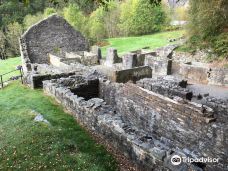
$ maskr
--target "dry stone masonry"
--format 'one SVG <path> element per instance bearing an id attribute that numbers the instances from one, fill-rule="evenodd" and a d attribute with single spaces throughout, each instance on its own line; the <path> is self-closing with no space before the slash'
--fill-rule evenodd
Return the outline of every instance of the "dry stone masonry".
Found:
<path id="1" fill-rule="evenodd" d="M 35 88 L 43 87 L 44 92 L 53 97 L 74 116 L 76 120 L 82 124 L 92 132 L 107 140 L 113 147 L 119 149 L 123 154 L 136 163 L 141 170 L 146 171 L 154 170 L 189 171 L 219 171 L 228 170 L 228 99 L 221 99 L 207 95 L 199 95 L 190 90 L 188 81 L 195 81 L 194 73 L 200 72 L 198 81 L 226 85 L 227 75 L 226 70 L 211 69 L 206 71 L 199 66 L 194 69 L 187 69 L 195 63 L 185 64 L 175 60 L 173 52 L 177 45 L 171 45 L 154 50 L 146 48 L 130 52 L 119 58 L 116 48 L 108 48 L 106 59 L 102 59 L 101 49 L 95 45 L 89 52 L 89 46 L 86 40 L 79 32 L 74 30 L 64 19 L 56 15 L 53 15 L 31 27 L 21 38 L 21 50 L 22 62 L 25 73 L 24 80 L 30 87 Z M 177 165 L 172 165 L 171 158 L 175 155 L 193 158 L 218 158 L 218 163 L 203 162 L 183 163 Z"/>

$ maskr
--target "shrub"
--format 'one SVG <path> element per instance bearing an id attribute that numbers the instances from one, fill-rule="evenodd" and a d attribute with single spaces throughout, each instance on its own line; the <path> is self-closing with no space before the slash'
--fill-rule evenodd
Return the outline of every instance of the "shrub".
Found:
<path id="1" fill-rule="evenodd" d="M 204 1 L 190 0 L 189 18 L 189 22 L 188 29 L 190 36 L 196 35 L 203 39 L 212 37 L 220 34 L 222 31 L 227 25 L 227 19 L 228 15 L 225 11 L 228 6 L 228 1 L 226 0 L 211 0 L 210 2 Z"/>
<path id="2" fill-rule="evenodd" d="M 215 53 L 222 58 L 224 58 L 228 59 L 228 33 L 223 33 L 218 36 L 213 39 L 215 40 L 212 40 L 212 47 Z"/>

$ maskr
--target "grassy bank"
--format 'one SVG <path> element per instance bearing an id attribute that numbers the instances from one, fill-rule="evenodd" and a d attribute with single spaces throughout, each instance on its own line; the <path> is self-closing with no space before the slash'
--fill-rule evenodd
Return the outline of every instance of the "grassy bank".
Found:
<path id="1" fill-rule="evenodd" d="M 82 170 L 99 171 L 116 170 L 117 166 L 115 160 L 107 153 L 103 147 L 95 143 L 91 138 L 75 121 L 73 117 L 63 112 L 62 107 L 58 106 L 51 98 L 44 96 L 42 90 L 32 90 L 19 84 L 19 82 L 15 82 L 3 90 L 0 90 L 0 170 L 13 170 L 17 169 L 24 170 L 36 170 L 40 169 L 59 170 Z M 42 122 L 35 122 L 33 118 L 37 115 L 33 111 L 41 113 L 51 124 L 47 124 Z"/>
<path id="2" fill-rule="evenodd" d="M 64 112 L 62 107 L 56 104 L 52 98 L 45 96 L 41 90 L 32 90 L 20 84 L 20 82 L 16 81 L 0 91 L 0 170 L 60 170 L 97 171 L 118 170 L 116 162 L 112 156 L 100 145 L 95 142 L 84 129 L 83 129 L 76 123 L 74 118 Z M 11 70 L 20 63 L 20 58 L 12 58 L 5 61 L 0 61 L 0 73 L 4 73 Z M 34 121 L 36 114 L 36 112 L 40 113 L 51 123 L 49 124 Z"/>
<path id="3" fill-rule="evenodd" d="M 21 61 L 20 57 L 16 57 L 18 58 L 10 58 L 6 60 L 0 60 L 0 75 L 2 75 L 4 73 L 11 72 L 9 71 L 15 70 L 17 65 L 21 65 Z M 3 75 L 3 80 L 7 80 L 11 77 L 15 75 L 19 75 L 19 71 L 18 71 L 11 73 L 4 76 Z"/>
<path id="4" fill-rule="evenodd" d="M 129 37 L 113 38 L 107 39 L 109 45 L 102 48 L 102 53 L 104 57 L 106 55 L 106 51 L 108 47 L 113 47 L 117 49 L 119 55 L 123 55 L 123 54 L 128 52 L 131 51 L 143 48 L 144 47 L 149 47 L 152 49 L 153 49 L 170 44 L 169 39 L 181 37 L 183 35 L 184 31 L 180 30 L 179 31 L 175 31 L 165 32 L 148 35 L 141 36 L 135 37 Z"/>

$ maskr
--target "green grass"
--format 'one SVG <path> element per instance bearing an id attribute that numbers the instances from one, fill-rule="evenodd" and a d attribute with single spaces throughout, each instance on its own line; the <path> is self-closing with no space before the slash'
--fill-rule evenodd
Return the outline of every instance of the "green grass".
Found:
<path id="1" fill-rule="evenodd" d="M 158 33 L 150 35 L 141 36 L 135 37 L 129 37 L 113 38 L 107 39 L 110 45 L 102 48 L 102 53 L 104 57 L 106 56 L 106 52 L 108 47 L 113 47 L 117 49 L 119 55 L 122 55 L 130 51 L 136 50 L 140 49 L 144 47 L 150 47 L 150 49 L 153 49 L 164 46 L 168 44 L 172 44 L 168 41 L 168 39 L 180 37 L 183 35 L 184 31 L 180 30 L 178 31 L 174 31 Z"/>
<path id="2" fill-rule="evenodd" d="M 15 58 L 10 58 L 6 60 L 0 60 L 0 75 L 4 74 L 5 73 L 9 72 L 16 69 L 16 66 L 21 64 L 21 58 L 19 57 Z M 5 81 L 9 79 L 9 78 L 13 76 L 21 74 L 18 72 L 20 71 L 15 71 L 17 72 L 13 72 L 4 76 L 3 75 L 3 80 Z"/>
<path id="3" fill-rule="evenodd" d="M 44 96 L 41 90 L 32 90 L 21 85 L 20 86 L 18 81 L 0 91 L 0 170 L 12 170 L 16 169 L 25 170 L 49 169 L 50 170 L 85 170 L 96 171 L 115 170 L 117 167 L 114 159 L 105 150 L 102 146 L 95 143 L 91 138 L 75 121 L 73 117 L 64 113 L 62 107 L 56 105 L 52 99 Z M 51 125 L 34 121 L 35 114 L 31 111 L 34 110 L 42 114 L 51 124 Z"/>
<path id="4" fill-rule="evenodd" d="M 111 171 L 118 170 L 117 164 L 114 158 L 106 151 L 104 147 L 96 143 L 85 130 L 80 127 L 72 116 L 66 114 L 61 106 L 57 105 L 53 99 L 44 95 L 42 90 L 32 90 L 20 84 L 20 81 L 15 81 L 0 91 L 0 170 L 57 170 L 100 171 Z M 15 58 L 4 61 L 1 61 L 1 72 L 5 72 L 12 69 L 15 65 L 19 64 L 19 58 Z M 42 114 L 50 123 L 50 125 L 40 122 L 35 122 L 34 118 L 36 114 L 32 112 L 34 110 Z M 8 64 L 6 66 L 2 64 Z"/>

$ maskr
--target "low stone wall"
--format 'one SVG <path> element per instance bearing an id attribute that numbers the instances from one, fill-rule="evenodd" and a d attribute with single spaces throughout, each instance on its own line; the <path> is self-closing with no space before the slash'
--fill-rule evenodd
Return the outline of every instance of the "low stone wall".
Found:
<path id="1" fill-rule="evenodd" d="M 166 80 L 162 78 L 156 78 L 158 79 L 150 78 L 145 78 L 145 79 L 138 80 L 136 84 L 141 87 L 146 89 L 152 91 L 170 98 L 174 98 L 176 96 L 180 97 L 184 99 L 191 100 L 193 93 L 187 89 L 180 86 L 182 85 L 185 87 L 186 87 L 187 81 L 181 80 L 183 81 L 174 81 Z"/>
<path id="2" fill-rule="evenodd" d="M 125 155 L 136 162 L 145 170 L 186 170 L 222 170 L 227 169 L 227 151 L 226 147 L 227 125 L 227 120 L 224 123 L 215 121 L 212 111 L 208 108 L 208 111 L 202 110 L 202 106 L 192 103 L 183 104 L 158 94 L 149 91 L 132 84 L 125 84 L 111 83 L 110 81 L 100 80 L 99 85 L 99 97 L 86 100 L 70 91 L 72 87 L 77 87 L 84 84 L 89 85 L 90 81 L 84 78 L 76 76 L 71 76 L 71 78 L 64 78 L 57 80 L 44 81 L 44 91 L 48 94 L 53 96 L 66 108 L 74 115 L 76 119 L 86 126 L 86 127 L 102 136 L 107 140 L 115 147 L 122 151 Z M 170 160 L 174 154 L 187 157 L 187 156 L 195 158 L 206 157 L 219 158 L 219 164 L 208 163 L 202 166 L 201 164 L 190 164 L 183 163 L 177 166 L 171 165 Z M 111 99 L 108 101 L 105 99 Z"/>
<path id="3" fill-rule="evenodd" d="M 143 78 L 151 78 L 152 76 L 152 70 L 151 68 L 147 66 L 142 66 L 144 67 L 136 67 L 131 69 L 121 70 L 115 72 L 115 81 L 119 83 L 127 83 L 125 82 L 131 81 L 135 82 Z"/>
<path id="4" fill-rule="evenodd" d="M 29 74 L 24 77 L 24 79 L 25 83 L 31 87 L 32 89 L 41 88 L 43 87 L 43 83 L 42 82 L 46 80 L 56 79 L 64 77 L 68 77 L 75 74 L 75 72 L 71 72 L 67 73 L 55 74 L 50 75 L 52 74 Z"/>
<path id="5" fill-rule="evenodd" d="M 227 157 L 226 140 L 228 127 L 227 125 L 227 121 L 216 120 L 215 113 L 209 108 L 205 106 L 191 102 L 186 103 L 186 101 L 178 102 L 131 84 L 126 84 L 121 88 L 115 89 L 115 85 L 108 83 L 101 83 L 100 88 L 100 92 L 103 99 L 110 99 L 109 103 L 117 106 L 117 112 L 122 114 L 122 117 L 125 122 L 130 122 L 131 127 L 136 127 L 147 132 L 147 134 L 153 141 L 155 137 L 159 137 L 167 143 L 168 142 L 174 145 L 174 147 L 178 148 L 180 153 L 188 156 L 207 157 L 218 158 L 220 159 L 219 164 L 207 163 L 204 169 L 207 170 L 221 170 L 226 169 L 227 163 L 226 159 Z M 169 150 L 177 151 L 171 147 Z M 209 146 L 210 150 L 207 150 Z"/>
<path id="6" fill-rule="evenodd" d="M 76 86 L 78 84 L 88 84 L 88 81 L 83 80 L 81 83 L 80 79 L 67 79 L 55 80 L 43 81 L 45 93 L 54 97 L 60 103 L 69 111 L 70 111 L 77 121 L 81 123 L 85 126 L 91 131 L 93 131 L 108 140 L 113 147 L 117 148 L 125 154 L 128 157 L 137 162 L 142 170 L 148 171 L 155 167 L 157 168 L 164 169 L 165 167 L 161 165 L 156 165 L 160 162 L 155 155 L 160 153 L 159 149 L 155 148 L 151 150 L 153 152 L 149 152 L 149 149 L 143 149 L 140 138 L 141 138 L 147 135 L 142 131 L 132 130 L 130 126 L 121 119 L 121 115 L 115 112 L 115 109 L 111 105 L 107 105 L 103 99 L 97 98 L 93 98 L 86 101 L 84 98 L 78 96 L 71 92 L 69 88 L 66 87 L 66 85 L 72 85 Z M 120 85 L 115 84 L 117 90 Z"/>
<path id="7" fill-rule="evenodd" d="M 218 99 L 214 97 L 208 96 L 209 97 L 204 97 L 202 101 L 200 102 L 204 105 L 206 105 L 213 109 L 215 112 L 214 116 L 216 117 L 218 121 L 223 122 L 228 120 L 228 98 L 227 100 L 219 99 Z"/>
<path id="8" fill-rule="evenodd" d="M 95 66 L 94 69 L 95 69 L 102 73 L 103 75 L 107 76 L 108 79 L 114 82 L 123 83 L 127 83 L 125 82 L 131 81 L 135 82 L 143 78 L 151 78 L 152 76 L 152 70 L 151 68 L 147 66 L 137 67 L 129 69 L 122 69 L 121 65 L 115 64 L 114 67 L 110 67 L 99 65 L 100 66 Z"/>
<path id="9" fill-rule="evenodd" d="M 210 72 L 209 79 L 209 84 L 214 85 L 218 85 L 227 86 L 228 88 L 228 69 L 226 68 L 212 68 Z"/>
<path id="10" fill-rule="evenodd" d="M 56 67 L 67 67 L 69 66 L 65 63 L 71 63 L 80 62 L 80 61 L 74 58 L 61 58 L 57 56 L 50 54 L 49 53 L 49 58 L 50 64 Z"/>
<path id="11" fill-rule="evenodd" d="M 199 65 L 195 63 L 188 63 L 190 64 L 186 63 L 188 64 L 180 64 L 180 69 L 179 73 L 184 79 L 188 79 L 189 81 L 194 82 L 205 84 L 208 84 L 208 74 L 210 70 L 209 69 L 207 66 Z"/>
<path id="12" fill-rule="evenodd" d="M 187 79 L 192 82 L 200 83 L 203 84 L 207 84 L 223 86 L 228 86 L 228 69 L 224 68 L 214 68 L 205 63 L 193 62 L 194 63 L 189 62 L 191 63 L 183 63 L 179 65 L 180 69 L 179 70 L 179 74 L 183 77 L 181 78 Z"/>
<path id="13" fill-rule="evenodd" d="M 145 66 L 149 66 L 151 67 L 153 71 L 153 75 L 158 76 L 164 76 L 169 75 L 171 74 L 172 64 L 172 59 L 166 58 L 160 56 L 156 56 L 146 55 L 145 58 Z"/>
<path id="14" fill-rule="evenodd" d="M 67 57 L 63 59 L 65 63 L 70 64 L 71 60 L 75 62 L 72 63 L 78 62 L 82 64 L 87 66 L 98 65 L 99 63 L 99 58 L 96 54 L 89 52 L 83 51 L 81 52 L 73 52 L 67 53 L 66 51 L 66 56 L 64 57 Z"/>

